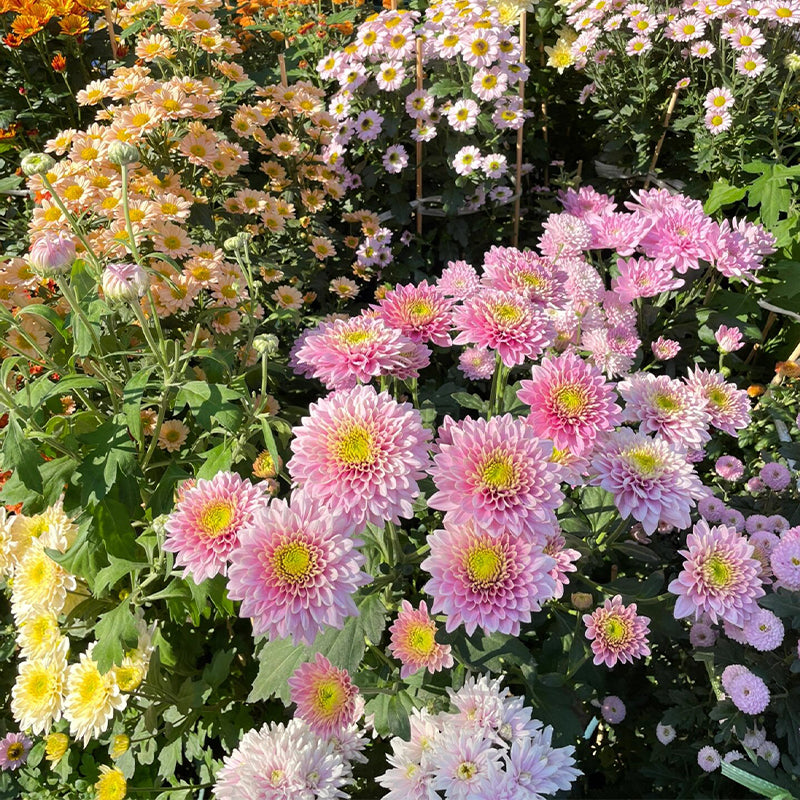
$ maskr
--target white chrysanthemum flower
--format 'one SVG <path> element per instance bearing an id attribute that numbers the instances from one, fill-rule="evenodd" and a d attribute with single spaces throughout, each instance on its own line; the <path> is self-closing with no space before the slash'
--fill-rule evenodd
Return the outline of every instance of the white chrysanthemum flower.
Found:
<path id="1" fill-rule="evenodd" d="M 43 610 L 48 610 L 55 614 L 60 613 L 65 604 L 68 592 L 77 588 L 75 579 L 45 553 L 43 544 L 37 539 L 33 539 L 20 561 L 15 573 L 12 589 L 12 612 L 18 625 L 24 620 Z"/>
<path id="2" fill-rule="evenodd" d="M 59 653 L 56 657 L 29 660 L 22 663 L 12 693 L 11 711 L 21 730 L 31 729 L 34 734 L 48 734 L 53 723 L 61 719 L 63 707 L 63 695 L 67 672 L 67 663 L 64 653 Z"/>
<path id="3" fill-rule="evenodd" d="M 21 649 L 21 658 L 26 659 L 39 659 L 51 657 L 58 655 L 65 658 L 69 647 L 69 642 L 61 633 L 56 614 L 47 609 L 40 609 L 21 621 L 17 634 L 17 643 Z"/>

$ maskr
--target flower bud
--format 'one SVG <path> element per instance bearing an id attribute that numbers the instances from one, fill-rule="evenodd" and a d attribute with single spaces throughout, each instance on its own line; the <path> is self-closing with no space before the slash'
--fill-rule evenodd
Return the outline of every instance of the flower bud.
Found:
<path id="1" fill-rule="evenodd" d="M 145 294 L 149 285 L 149 277 L 142 267 L 134 263 L 123 263 L 121 264 L 111 264 L 106 267 L 102 276 L 102 289 L 107 300 L 114 302 L 132 302 Z"/>
<path id="2" fill-rule="evenodd" d="M 48 233 L 35 241 L 31 247 L 28 257 L 28 261 L 32 269 L 37 273 L 49 276 L 66 273 L 76 259 L 76 249 L 73 239 L 64 233 L 54 234 Z"/>
<path id="3" fill-rule="evenodd" d="M 21 168 L 25 175 L 29 177 L 36 175 L 45 175 L 55 165 L 55 161 L 50 155 L 43 153 L 33 153 L 23 158 L 21 162 Z"/>
<path id="4" fill-rule="evenodd" d="M 131 144 L 120 141 L 116 141 L 109 146 L 107 154 L 108 161 L 118 166 L 129 165 L 135 163 L 139 160 L 139 151 L 137 147 Z"/>
<path id="5" fill-rule="evenodd" d="M 124 734 L 118 734 L 113 737 L 110 753 L 111 758 L 115 760 L 127 752 L 130 746 L 130 738 Z"/>
<path id="6" fill-rule="evenodd" d="M 69 736 L 63 733 L 50 733 L 45 740 L 45 755 L 48 761 L 55 765 L 67 752 L 69 745 Z"/>
<path id="7" fill-rule="evenodd" d="M 593 599 L 591 594 L 582 592 L 575 592 L 571 594 L 571 602 L 574 608 L 580 611 L 585 611 L 592 607 L 593 603 Z"/>
<path id="8" fill-rule="evenodd" d="M 282 467 L 282 463 L 279 457 L 277 465 L 268 451 L 262 451 L 256 459 L 253 465 L 253 472 L 256 477 L 263 479 L 268 479 L 275 478 Z"/>
<path id="9" fill-rule="evenodd" d="M 279 348 L 279 341 L 276 335 L 270 334 L 260 334 L 253 339 L 253 348 L 260 354 L 264 354 L 271 356 L 277 353 Z"/>

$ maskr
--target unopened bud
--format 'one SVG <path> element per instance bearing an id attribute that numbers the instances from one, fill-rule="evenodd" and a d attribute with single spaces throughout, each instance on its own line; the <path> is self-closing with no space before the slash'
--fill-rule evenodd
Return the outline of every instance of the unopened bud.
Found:
<path id="1" fill-rule="evenodd" d="M 104 270 L 101 281 L 103 292 L 107 300 L 114 302 L 129 302 L 137 300 L 145 294 L 149 285 L 149 278 L 146 272 L 140 265 L 133 263 L 123 263 L 121 264 L 110 264 Z"/>
<path id="2" fill-rule="evenodd" d="M 129 165 L 138 162 L 140 157 L 138 148 L 134 145 L 120 141 L 115 141 L 108 147 L 107 156 L 108 161 L 117 166 Z"/>
<path id="3" fill-rule="evenodd" d="M 25 175 L 29 177 L 36 175 L 44 175 L 51 170 L 55 164 L 55 160 L 48 154 L 42 153 L 30 154 L 22 159 L 21 164 L 21 168 Z"/>
<path id="4" fill-rule="evenodd" d="M 256 459 L 253 465 L 253 472 L 256 477 L 266 479 L 275 478 L 282 467 L 282 463 L 279 457 L 277 465 L 268 451 L 262 451 Z"/>
<path id="5" fill-rule="evenodd" d="M 65 273 L 69 270 L 76 258 L 76 248 L 73 240 L 67 235 L 63 233 L 53 234 L 48 233 L 35 241 L 31 247 L 27 260 L 34 271 L 45 276 L 51 276 Z"/>
<path id="6" fill-rule="evenodd" d="M 279 348 L 279 341 L 276 335 L 270 334 L 260 334 L 253 339 L 253 348 L 260 354 L 265 354 L 269 356 L 276 354 Z"/>
<path id="7" fill-rule="evenodd" d="M 571 602 L 574 608 L 581 611 L 585 611 L 591 608 L 593 604 L 593 599 L 591 594 L 580 592 L 575 592 L 571 594 Z"/>

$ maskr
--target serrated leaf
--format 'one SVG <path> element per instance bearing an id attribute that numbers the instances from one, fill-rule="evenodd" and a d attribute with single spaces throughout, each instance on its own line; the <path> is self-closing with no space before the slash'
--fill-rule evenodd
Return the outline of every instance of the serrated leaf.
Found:
<path id="1" fill-rule="evenodd" d="M 711 215 L 722 207 L 740 201 L 746 195 L 746 189 L 741 187 L 732 186 L 725 180 L 718 180 L 713 186 L 704 205 L 704 210 L 707 215 Z"/>
<path id="2" fill-rule="evenodd" d="M 138 640 L 138 631 L 135 617 L 132 612 L 129 603 L 125 601 L 111 611 L 101 615 L 95 629 L 97 640 L 92 656 L 97 663 L 100 673 L 107 673 L 113 666 L 121 663 L 125 649 L 136 647 Z"/>
<path id="3" fill-rule="evenodd" d="M 123 405 L 126 422 L 131 434 L 137 442 L 141 443 L 143 439 L 141 419 L 141 403 L 153 368 L 152 366 L 136 372 L 126 384 L 123 390 Z"/>
<path id="4" fill-rule="evenodd" d="M 95 431 L 77 437 L 85 444 L 91 446 L 86 449 L 84 459 L 75 472 L 73 484 L 81 486 L 82 499 L 85 504 L 102 500 L 117 481 L 121 475 L 131 478 L 137 476 L 138 469 L 135 444 L 131 441 L 124 418 L 115 417 L 99 426 Z"/>
<path id="5" fill-rule="evenodd" d="M 38 450 L 31 441 L 27 439 L 15 417 L 11 416 L 8 421 L 2 451 L 4 469 L 14 471 L 23 485 L 34 492 L 42 492 L 43 488 L 42 478 L 38 468 L 44 461 Z"/>
<path id="6" fill-rule="evenodd" d="M 109 555 L 109 566 L 105 567 L 99 571 L 95 578 L 94 588 L 94 592 L 98 594 L 115 585 L 119 580 L 128 575 L 134 576 L 147 567 L 147 563 L 117 558 Z"/>
<path id="7" fill-rule="evenodd" d="M 590 487 L 580 489 L 580 499 L 579 506 L 580 510 L 585 516 L 595 536 L 606 529 L 621 518 L 614 502 L 613 494 L 599 487 Z"/>
<path id="8" fill-rule="evenodd" d="M 465 392 L 455 392 L 450 396 L 462 407 L 478 411 L 484 414 L 488 409 L 488 400 L 485 400 L 478 395 Z"/>
<path id="9" fill-rule="evenodd" d="M 241 395 L 236 391 L 226 386 L 219 384 L 211 384 L 201 381 L 192 381 L 183 385 L 176 396 L 175 408 L 179 409 L 188 406 L 198 423 L 207 430 L 212 428 L 212 420 L 215 419 L 228 430 L 235 431 L 241 421 L 243 414 L 240 406 L 230 401 L 235 400 L 241 400 Z"/>

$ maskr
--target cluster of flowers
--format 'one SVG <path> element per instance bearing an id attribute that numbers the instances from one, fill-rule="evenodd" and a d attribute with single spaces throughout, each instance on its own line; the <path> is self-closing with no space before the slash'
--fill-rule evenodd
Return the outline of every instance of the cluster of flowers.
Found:
<path id="1" fill-rule="evenodd" d="M 567 5 L 567 21 L 572 29 L 564 31 L 554 47 L 548 49 L 550 65 L 562 70 L 569 66 L 584 70 L 596 80 L 584 89 L 582 99 L 595 92 L 597 86 L 603 83 L 603 72 L 615 60 L 641 57 L 650 52 L 677 62 L 675 67 L 695 74 L 696 68 L 711 69 L 724 80 L 725 86 L 713 89 L 706 96 L 703 114 L 706 128 L 714 135 L 731 127 L 734 97 L 726 87 L 736 87 L 738 75 L 750 80 L 760 77 L 770 64 L 774 64 L 791 52 L 795 27 L 800 21 L 800 8 L 791 0 L 732 0 L 709 0 L 700 3 L 686 0 L 678 6 L 632 2 L 609 3 L 604 0 L 575 0 Z M 786 64 L 792 71 L 800 66 L 800 59 L 791 53 Z M 685 78 L 678 86 L 683 89 L 690 84 Z"/>
<path id="2" fill-rule="evenodd" d="M 502 132 L 519 130 L 528 115 L 517 93 L 517 85 L 528 78 L 529 70 L 520 60 L 520 47 L 513 26 L 501 21 L 499 10 L 488 3 L 459 0 L 440 0 L 427 7 L 422 21 L 418 12 L 387 10 L 368 19 L 357 28 L 354 45 L 327 55 L 316 66 L 322 78 L 337 82 L 340 89 L 331 97 L 328 107 L 339 123 L 328 151 L 331 158 L 346 158 L 351 152 L 359 159 L 366 146 L 388 174 L 402 174 L 409 166 L 409 153 L 403 143 L 410 138 L 418 142 L 429 142 L 445 132 L 449 150 L 457 150 L 449 164 L 459 176 L 467 176 L 477 189 L 465 208 L 473 211 L 485 203 L 487 194 L 492 201 L 504 202 L 514 194 L 509 185 L 508 160 L 503 151 Z M 470 83 L 462 96 L 437 104 L 437 84 L 454 72 L 461 77 L 466 70 Z M 415 81 L 418 66 L 436 77 L 430 91 L 419 87 Z M 475 143 L 478 136 L 487 136 L 486 148 L 483 152 Z"/>
<path id="3" fill-rule="evenodd" d="M 31 517 L 20 514 L 7 517 L 4 510 L 0 510 L 0 576 L 8 578 L 11 589 L 11 608 L 16 628 L 21 661 L 12 693 L 11 712 L 20 729 L 46 735 L 62 718 L 69 723 L 69 735 L 86 743 L 106 730 L 115 713 L 125 708 L 130 694 L 138 688 L 146 676 L 151 652 L 153 630 L 147 628 L 141 615 L 136 620 L 139 636 L 137 648 L 125 652 L 122 663 L 103 675 L 92 656 L 94 644 L 90 644 L 76 663 L 69 663 L 71 643 L 59 626 L 59 618 L 67 614 L 89 595 L 77 580 L 46 554 L 47 548 L 63 553 L 74 543 L 78 530 L 59 503 Z M 67 736 L 62 733 L 50 734 L 65 742 L 62 751 L 66 750 Z"/>
<path id="4" fill-rule="evenodd" d="M 780 762 L 780 752 L 775 743 L 767 740 L 765 729 L 756 727 L 747 731 L 741 739 L 741 744 L 764 760 L 773 768 L 777 767 Z M 722 763 L 732 763 L 738 760 L 746 760 L 746 755 L 738 750 L 728 750 L 723 757 L 715 747 L 708 744 L 698 751 L 697 763 L 704 772 L 712 772 L 720 768 Z M 674 729 L 669 726 L 659 726 L 657 733 L 659 740 L 664 744 L 669 744 L 676 736 Z"/>
<path id="5" fill-rule="evenodd" d="M 102 12 L 106 4 L 98 0 L 56 0 L 52 2 L 43 3 L 36 0 L 7 0 L 0 5 L 0 15 L 13 15 L 12 20 L 5 19 L 3 26 L 8 32 L 2 37 L 2 43 L 9 48 L 19 47 L 24 41 L 42 32 L 51 21 L 57 20 L 59 32 L 76 38 L 88 32 L 90 27 L 89 14 Z"/>
<path id="6" fill-rule="evenodd" d="M 573 781 L 581 774 L 574 766 L 573 747 L 556 748 L 551 745 L 553 729 L 532 718 L 532 709 L 500 685 L 501 679 L 492 680 L 484 675 L 476 680 L 470 677 L 459 691 L 448 689 L 454 711 L 435 714 L 418 710 L 412 712 L 410 741 L 397 737 L 392 740 L 391 768 L 377 781 L 388 790 L 386 800 L 419 800 L 442 797 L 446 798 L 491 797 L 499 800 L 531 800 L 569 789 Z"/>

